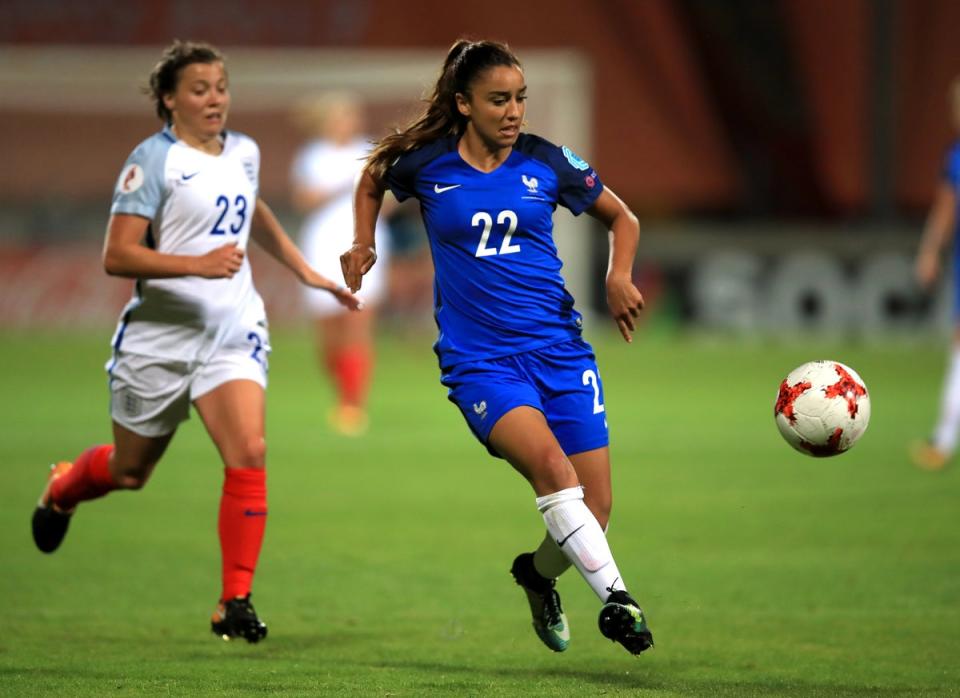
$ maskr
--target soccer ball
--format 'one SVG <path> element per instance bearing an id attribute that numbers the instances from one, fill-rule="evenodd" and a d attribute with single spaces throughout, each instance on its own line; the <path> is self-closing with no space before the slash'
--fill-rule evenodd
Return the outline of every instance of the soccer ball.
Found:
<path id="1" fill-rule="evenodd" d="M 870 416 L 870 398 L 864 382 L 853 369 L 837 361 L 822 360 L 805 363 L 790 372 L 781 383 L 774 408 L 776 424 L 783 438 L 798 451 L 816 457 L 834 456 L 847 451 L 862 435 L 867 428 Z"/>

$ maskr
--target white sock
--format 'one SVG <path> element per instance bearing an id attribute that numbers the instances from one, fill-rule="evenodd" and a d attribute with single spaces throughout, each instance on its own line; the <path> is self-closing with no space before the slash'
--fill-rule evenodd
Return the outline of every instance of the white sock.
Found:
<path id="1" fill-rule="evenodd" d="M 558 546 L 555 539 L 548 530 L 534 554 L 533 563 L 535 571 L 547 579 L 557 579 L 572 566 L 572 562 Z M 607 534 L 609 525 L 602 530 Z"/>
<path id="2" fill-rule="evenodd" d="M 548 532 L 558 547 L 575 566 L 601 600 L 605 601 L 612 590 L 626 590 L 602 529 L 594 516 L 583 502 L 582 488 L 578 486 L 562 490 L 536 499 L 538 509 L 542 513 Z"/>
<path id="3" fill-rule="evenodd" d="M 954 347 L 951 354 L 949 367 L 944 380 L 939 419 L 934 432 L 933 445 L 943 453 L 950 455 L 955 451 L 960 433 L 960 347 Z"/>

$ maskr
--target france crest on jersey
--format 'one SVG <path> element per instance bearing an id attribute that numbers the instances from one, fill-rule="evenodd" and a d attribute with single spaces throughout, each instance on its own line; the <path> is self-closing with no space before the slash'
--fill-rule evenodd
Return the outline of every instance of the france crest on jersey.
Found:
<path id="1" fill-rule="evenodd" d="M 560 148 L 537 136 L 521 133 L 509 157 L 494 171 L 487 173 L 475 169 L 460 157 L 454 135 L 402 155 L 387 171 L 385 182 L 400 201 L 412 196 L 419 200 L 435 266 L 434 308 L 440 333 L 435 347 L 442 369 L 466 361 L 507 356 L 575 339 L 581 335 L 581 318 L 559 272 L 562 266 L 553 238 L 553 213 L 559 203 L 577 216 L 593 204 L 604 188 L 596 172 L 567 147 Z"/>

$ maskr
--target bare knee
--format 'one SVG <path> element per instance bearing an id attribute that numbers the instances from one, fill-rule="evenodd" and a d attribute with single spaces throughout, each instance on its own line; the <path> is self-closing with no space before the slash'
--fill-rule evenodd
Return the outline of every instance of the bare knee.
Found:
<path id="1" fill-rule="evenodd" d="M 610 518 L 610 502 L 608 501 L 604 504 L 596 504 L 589 501 L 586 501 L 587 506 L 594 515 L 601 527 L 605 530 L 607 529 Z"/>
<path id="2" fill-rule="evenodd" d="M 236 448 L 232 449 L 229 460 L 226 464 L 228 467 L 249 468 L 261 468 L 265 467 L 266 454 L 266 443 L 264 438 L 259 436 L 245 440 L 241 443 L 237 444 Z"/>
<path id="3" fill-rule="evenodd" d="M 118 489 L 133 490 L 140 490 L 145 486 L 149 479 L 155 465 L 154 463 L 144 464 L 137 464 L 130 465 L 116 464 L 112 472 L 112 476 Z"/>
<path id="4" fill-rule="evenodd" d="M 541 495 L 548 494 L 579 485 L 576 473 L 566 455 L 558 448 L 549 448 L 538 455 L 535 462 L 530 469 L 530 480 L 536 492 Z"/>
<path id="5" fill-rule="evenodd" d="M 604 530 L 609 521 L 612 505 L 612 496 L 609 491 L 603 492 L 599 492 L 587 487 L 584 490 L 584 502 Z"/>

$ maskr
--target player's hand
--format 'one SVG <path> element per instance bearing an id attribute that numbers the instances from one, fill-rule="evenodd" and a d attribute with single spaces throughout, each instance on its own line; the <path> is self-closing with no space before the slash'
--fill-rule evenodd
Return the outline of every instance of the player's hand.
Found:
<path id="1" fill-rule="evenodd" d="M 632 342 L 632 334 L 636 328 L 636 319 L 644 306 L 644 300 L 641 294 L 628 275 L 609 275 L 606 282 L 607 300 L 608 306 L 625 341 Z"/>
<path id="2" fill-rule="evenodd" d="M 341 285 L 337 285 L 333 288 L 329 289 L 331 294 L 337 299 L 340 304 L 352 311 L 362 310 L 364 305 L 360 298 L 352 294 L 347 287 Z"/>
<path id="3" fill-rule="evenodd" d="M 209 279 L 226 278 L 231 278 L 240 270 L 245 254 L 244 250 L 238 247 L 236 242 L 230 242 L 203 255 L 198 258 L 198 267 L 196 275 Z"/>
<path id="4" fill-rule="evenodd" d="M 921 252 L 916 259 L 915 268 L 915 273 L 918 284 L 925 290 L 930 290 L 938 279 L 939 273 L 939 261 L 936 254 Z"/>
<path id="5" fill-rule="evenodd" d="M 337 300 L 342 305 L 352 311 L 363 309 L 363 304 L 361 300 L 350 292 L 346 287 L 335 282 L 309 268 L 305 271 L 301 280 L 305 284 L 312 287 L 330 292 Z"/>
<path id="6" fill-rule="evenodd" d="M 370 270 L 377 260 L 376 250 L 370 246 L 354 244 L 340 257 L 342 271 L 346 285 L 355 293 L 361 288 L 362 276 Z"/>

